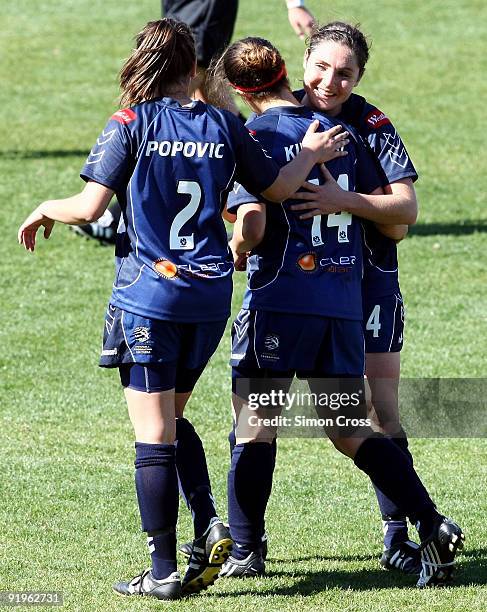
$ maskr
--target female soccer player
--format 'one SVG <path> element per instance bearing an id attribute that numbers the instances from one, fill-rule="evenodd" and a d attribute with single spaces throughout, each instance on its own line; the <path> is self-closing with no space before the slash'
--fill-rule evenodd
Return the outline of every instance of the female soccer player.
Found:
<path id="1" fill-rule="evenodd" d="M 122 206 L 125 228 L 116 244 L 117 270 L 111 298 L 106 315 L 101 366 L 118 368 L 135 434 L 135 480 L 143 531 L 147 531 L 152 567 L 130 581 L 114 585 L 116 591 L 125 595 L 148 595 L 161 599 L 177 599 L 182 592 L 197 592 L 213 582 L 231 545 L 228 532 L 216 515 L 201 441 L 190 423 L 181 416 L 195 384 L 218 344 L 230 312 L 232 261 L 221 213 L 234 179 L 270 200 L 281 201 L 297 189 L 315 164 L 330 158 L 330 134 L 316 133 L 317 121 L 303 137 L 301 154 L 281 171 L 233 114 L 190 100 L 188 91 L 196 70 L 194 40 L 187 25 L 170 19 L 149 22 L 137 37 L 137 45 L 121 72 L 122 103 L 128 106 L 112 115 L 93 148 L 80 175 L 87 183 L 82 192 L 67 199 L 45 201 L 32 212 L 19 229 L 19 242 L 33 252 L 38 229 L 44 226 L 44 237 L 49 238 L 55 221 L 77 225 L 101 217 L 114 193 Z M 195 536 L 192 555 L 182 586 L 176 568 L 176 527 L 178 507 L 178 480 L 194 515 Z"/>
<path id="2" fill-rule="evenodd" d="M 371 399 L 381 431 L 389 436 L 413 462 L 406 435 L 400 424 L 398 405 L 398 390 L 400 371 L 400 353 L 403 344 L 404 314 L 403 301 L 399 285 L 396 240 L 402 238 L 407 231 L 407 225 L 384 225 L 393 222 L 409 224 L 416 222 L 417 204 L 413 183 L 417 178 L 417 173 L 398 133 L 386 114 L 352 91 L 362 78 L 369 55 L 369 48 L 365 36 L 358 28 L 342 22 L 332 22 L 313 30 L 309 40 L 304 62 L 304 91 L 297 93 L 297 97 L 306 105 L 353 126 L 367 142 L 378 163 L 383 179 L 384 196 L 380 199 L 384 214 L 368 213 L 366 198 L 357 204 L 359 196 L 339 191 L 335 181 L 329 181 L 322 187 L 313 187 L 317 193 L 299 194 L 298 198 L 308 199 L 319 198 L 308 205 L 296 206 L 296 209 L 318 208 L 316 204 L 323 203 L 325 211 L 341 202 L 344 209 L 371 220 L 363 222 L 364 248 L 363 310 L 366 359 L 366 373 L 371 393 Z M 420 554 L 416 544 L 409 541 L 405 514 L 377 488 L 376 490 L 384 526 L 384 551 L 380 562 L 386 569 L 399 569 L 407 573 L 420 573 Z M 351 205 L 343 200 L 349 197 L 356 198 L 356 203 Z M 375 224 L 371 221 L 382 221 L 384 224 Z M 396 217 L 389 216 L 394 209 Z"/>
<path id="3" fill-rule="evenodd" d="M 333 211 L 326 219 L 302 220 L 291 210 L 292 200 L 277 207 L 264 207 L 254 195 L 238 186 L 229 197 L 228 209 L 238 212 L 232 243 L 235 259 L 252 248 L 248 263 L 248 284 L 243 306 L 234 324 L 232 332 L 233 399 L 237 422 L 236 439 L 229 476 L 229 523 L 235 548 L 220 572 L 224 576 L 248 576 L 264 573 L 261 539 L 265 510 L 271 489 L 275 458 L 272 445 L 274 435 L 273 424 L 256 424 L 244 410 L 253 394 L 275 392 L 275 379 L 282 379 L 277 389 L 287 389 L 291 377 L 296 373 L 309 381 L 311 390 L 327 389 L 327 378 L 340 379 L 339 391 L 352 390 L 363 375 L 364 361 L 361 291 L 362 247 L 360 221 L 348 212 Z M 444 583 L 450 576 L 456 549 L 462 545 L 463 535 L 458 526 L 439 514 L 406 455 L 387 437 L 374 433 L 361 417 L 360 404 L 355 411 L 340 410 L 334 413 L 358 419 L 359 427 L 352 423 L 343 427 L 330 409 L 322 411 L 336 426 L 326 428 L 336 448 L 348 456 L 418 525 L 423 547 L 423 567 L 418 586 Z M 219 64 L 230 84 L 259 116 L 249 122 L 248 127 L 270 155 L 281 165 L 299 150 L 300 136 L 317 115 L 299 104 L 290 91 L 283 59 L 267 40 L 248 38 L 232 44 L 223 55 Z M 332 177 L 347 189 L 356 189 L 374 195 L 366 196 L 367 212 L 381 218 L 380 176 L 374 174 L 374 163 L 366 157 L 358 142 L 351 142 L 347 156 L 330 162 L 326 175 Z M 310 183 L 316 182 L 319 174 L 310 174 Z M 331 120 L 322 118 L 325 126 L 333 125 Z"/>

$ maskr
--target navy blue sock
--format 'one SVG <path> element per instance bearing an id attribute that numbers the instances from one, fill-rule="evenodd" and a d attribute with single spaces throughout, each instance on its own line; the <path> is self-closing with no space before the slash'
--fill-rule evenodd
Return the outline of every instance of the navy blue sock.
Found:
<path id="1" fill-rule="evenodd" d="M 436 518 L 440 516 L 436 511 L 435 506 L 424 486 L 415 471 L 408 457 L 389 439 L 379 434 L 374 434 L 363 442 L 355 455 L 354 462 L 357 467 L 369 475 L 373 483 L 377 487 L 391 500 L 410 518 L 411 522 L 423 521 L 425 528 L 433 524 Z M 424 538 L 420 531 L 420 538 Z"/>
<path id="2" fill-rule="evenodd" d="M 388 549 L 398 544 L 408 540 L 408 531 L 407 518 L 404 512 L 389 498 L 377 487 L 373 485 L 375 490 L 380 510 L 382 515 L 384 534 L 384 549 Z M 402 428 L 397 434 L 390 438 L 392 442 L 402 450 L 408 458 L 412 466 L 413 464 L 413 459 L 408 447 L 408 441 L 405 433 Z"/>
<path id="3" fill-rule="evenodd" d="M 230 459 L 232 459 L 233 450 L 236 444 L 235 423 L 232 429 L 228 436 L 228 438 L 230 449 Z M 273 459 L 272 472 L 275 468 L 275 464 L 277 453 L 277 440 L 278 439 L 274 438 L 271 444 L 273 455 Z M 265 519 L 263 519 L 261 527 L 261 539 L 267 539 L 265 528 Z"/>
<path id="4" fill-rule="evenodd" d="M 177 569 L 176 564 L 176 528 L 178 512 L 178 488 L 175 458 L 175 447 L 171 444 L 151 444 L 136 442 L 135 479 L 137 496 L 142 523 L 142 530 L 147 532 L 149 549 L 151 554 L 153 575 L 157 579 L 165 578 Z"/>
<path id="5" fill-rule="evenodd" d="M 180 489 L 183 497 L 188 507 L 192 512 L 195 538 L 201 536 L 207 528 L 211 519 L 217 515 L 214 500 L 212 493 L 206 459 L 202 441 L 191 423 L 186 418 L 176 418 L 176 463 Z"/>
<path id="6" fill-rule="evenodd" d="M 230 433 L 228 434 L 228 438 L 230 450 L 230 460 L 232 457 L 233 450 L 236 444 L 236 443 L 235 423 Z M 277 453 L 277 440 L 278 439 L 274 438 L 271 444 L 272 450 L 273 452 L 274 462 L 274 464 L 276 459 Z"/>
<path id="7" fill-rule="evenodd" d="M 256 442 L 236 445 L 233 450 L 231 467 L 228 476 L 228 514 L 231 534 L 235 544 L 231 555 L 238 559 L 243 559 L 251 552 L 261 549 L 262 543 L 262 529 L 267 503 L 271 492 L 274 467 L 275 462 L 272 446 L 267 443 Z"/>

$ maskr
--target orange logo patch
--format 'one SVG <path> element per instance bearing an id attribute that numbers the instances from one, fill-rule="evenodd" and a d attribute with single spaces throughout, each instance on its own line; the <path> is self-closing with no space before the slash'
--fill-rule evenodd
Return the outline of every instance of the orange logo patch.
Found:
<path id="1" fill-rule="evenodd" d="M 298 258 L 297 263 L 300 269 L 305 272 L 314 272 L 317 268 L 317 262 L 315 253 L 307 253 L 302 255 Z"/>
<path id="2" fill-rule="evenodd" d="M 178 274 L 178 269 L 176 265 L 172 262 L 166 259 L 161 259 L 154 262 L 154 268 L 158 275 L 162 277 L 167 279 L 171 279 L 175 278 Z"/>

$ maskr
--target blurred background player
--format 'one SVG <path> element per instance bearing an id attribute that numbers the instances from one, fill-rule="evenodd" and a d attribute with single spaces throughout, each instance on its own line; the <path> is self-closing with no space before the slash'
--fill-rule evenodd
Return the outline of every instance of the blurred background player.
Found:
<path id="1" fill-rule="evenodd" d="M 44 238 L 48 238 L 56 221 L 78 225 L 101 217 L 115 193 L 122 207 L 124 231 L 120 234 L 116 252 L 117 271 L 106 315 L 101 367 L 118 368 L 135 436 L 135 482 L 143 532 L 147 534 L 152 567 L 129 581 L 117 583 L 113 588 L 122 595 L 147 595 L 161 599 L 178 599 L 182 593 L 196 593 L 213 583 L 231 545 L 228 531 L 216 514 L 202 442 L 191 423 L 183 417 L 184 408 L 197 381 L 221 339 L 230 310 L 233 265 L 221 212 L 234 179 L 277 203 L 290 195 L 302 184 L 312 167 L 324 159 L 328 135 L 315 133 L 317 123 L 305 134 L 302 153 L 284 169 L 279 169 L 233 114 L 190 99 L 190 84 L 196 73 L 195 42 L 187 25 L 168 18 L 148 23 L 138 36 L 136 47 L 120 73 L 123 108 L 112 115 L 90 154 L 80 175 L 87 183 L 82 192 L 69 198 L 44 202 L 33 211 L 19 229 L 19 242 L 33 252 L 38 229 L 44 227 Z M 178 481 L 192 511 L 195 534 L 192 553 L 182 584 L 176 565 L 176 528 L 179 498 Z"/>
<path id="2" fill-rule="evenodd" d="M 238 0 L 162 0 L 162 14 L 167 17 L 176 19 L 189 25 L 195 38 L 198 68 L 197 76 L 191 83 L 191 97 L 207 102 L 206 81 L 206 72 L 213 58 L 219 54 L 230 42 L 233 32 L 238 10 Z M 72 226 L 75 232 L 86 237 L 95 239 L 101 244 L 115 244 L 117 229 L 120 217 L 120 207 L 115 200 L 98 221 L 80 226 Z M 297 35 L 302 38 L 309 33 L 314 22 L 313 16 L 306 7 L 303 0 L 286 0 L 288 18 L 291 26 Z M 240 112 L 229 92 L 226 96 L 221 96 L 220 105 L 238 116 Z M 279 2 L 283 0 L 273 0 Z"/>
<path id="3" fill-rule="evenodd" d="M 382 188 L 374 163 L 357 141 L 347 147 L 349 156 L 329 162 L 330 170 L 323 168 L 326 181 L 338 180 L 344 189 L 362 189 L 369 197 L 354 192 L 348 207 L 335 207 L 323 218 L 302 220 L 293 210 L 292 201 L 268 208 L 242 187 L 229 194 L 228 211 L 238 213 L 231 244 L 235 260 L 252 249 L 248 262 L 248 283 L 243 306 L 234 323 L 232 331 L 232 354 L 233 406 L 237 423 L 236 438 L 228 480 L 229 524 L 235 548 L 221 570 L 221 576 L 250 576 L 264 573 L 262 535 L 266 505 L 270 495 L 275 461 L 273 442 L 276 432 L 267 428 L 241 426 L 240 412 L 248 402 L 249 393 L 273 390 L 277 377 L 279 389 L 287 388 L 295 373 L 307 380 L 313 393 L 331 378 L 339 379 L 340 391 L 350 389 L 362 379 L 364 368 L 361 286 L 362 268 L 362 246 L 360 221 L 350 210 L 362 207 L 373 220 L 388 220 L 382 209 Z M 386 436 L 353 424 L 349 427 L 325 429 L 337 449 L 354 460 L 355 465 L 369 475 L 375 486 L 386 494 L 417 525 L 422 544 L 422 571 L 417 583 L 420 587 L 446 583 L 451 575 L 456 549 L 462 546 L 463 534 L 457 525 L 439 514 L 416 473 L 408 456 Z M 218 64 L 230 84 L 257 115 L 247 126 L 279 165 L 286 163 L 290 150 L 297 151 L 304 129 L 317 115 L 299 104 L 290 91 L 283 60 L 278 52 L 267 40 L 248 38 L 230 45 Z M 363 405 L 355 411 L 345 409 L 346 417 L 361 417 Z M 315 168 L 309 178 L 310 183 L 320 183 L 319 169 Z M 326 128 L 334 123 L 322 117 Z M 334 418 L 325 408 L 323 416 Z"/>

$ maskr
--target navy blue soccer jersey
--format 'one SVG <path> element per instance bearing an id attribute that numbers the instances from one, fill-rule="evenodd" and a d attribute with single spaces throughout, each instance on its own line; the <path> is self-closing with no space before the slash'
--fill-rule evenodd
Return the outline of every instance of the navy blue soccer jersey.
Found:
<path id="1" fill-rule="evenodd" d="M 335 119 L 345 122 L 355 128 L 371 150 L 384 186 L 406 178 L 416 181 L 418 177 L 416 170 L 398 132 L 387 116 L 364 98 L 353 93 L 343 105 L 341 113 Z M 364 244 L 364 273 L 363 292 L 379 297 L 389 295 L 393 295 L 399 291 L 397 248 L 395 241 L 378 232 L 373 222 L 363 220 Z M 304 90 L 294 92 L 298 100 L 302 100 L 305 94 Z"/>
<path id="2" fill-rule="evenodd" d="M 318 315 L 356 320 L 362 320 L 361 286 L 362 272 L 362 242 L 360 221 L 348 213 L 319 216 L 306 220 L 299 219 L 300 212 L 289 208 L 298 201 L 288 200 L 279 205 L 269 204 L 266 210 L 266 225 L 264 239 L 252 252 L 247 265 L 248 284 L 243 303 L 243 308 Z M 247 126 L 270 156 L 282 167 L 298 153 L 306 130 L 314 119 L 319 119 L 322 129 L 329 129 L 338 123 L 303 107 L 274 107 L 248 122 Z M 370 193 L 381 184 L 373 161 L 360 143 L 352 139 L 348 147 L 348 156 L 329 161 L 326 166 L 343 188 Z M 240 205 L 262 200 L 236 183 L 227 203 L 228 210 L 234 212 Z M 308 177 L 311 182 L 321 183 L 323 179 L 320 169 L 316 166 Z"/>
<path id="3" fill-rule="evenodd" d="M 115 191 L 122 208 L 123 222 L 117 237 L 117 267 L 111 303 L 124 310 L 155 319 L 189 322 L 217 321 L 229 317 L 233 265 L 221 212 L 234 180 L 259 193 L 269 187 L 277 177 L 279 169 L 233 114 L 198 102 L 186 107 L 169 98 L 161 98 L 119 111 L 111 117 L 92 150 L 81 173 L 82 178 L 100 183 Z"/>
<path id="4" fill-rule="evenodd" d="M 383 185 L 387 185 L 402 179 L 409 178 L 415 181 L 419 177 L 399 134 L 387 116 L 361 96 L 353 93 L 344 104 L 339 118 L 354 126 L 368 144 L 378 162 L 383 179 Z M 397 251 L 397 246 L 394 241 L 380 233 L 372 222 L 363 220 L 364 240 L 364 293 L 380 297 L 397 293 L 399 289 Z"/>

